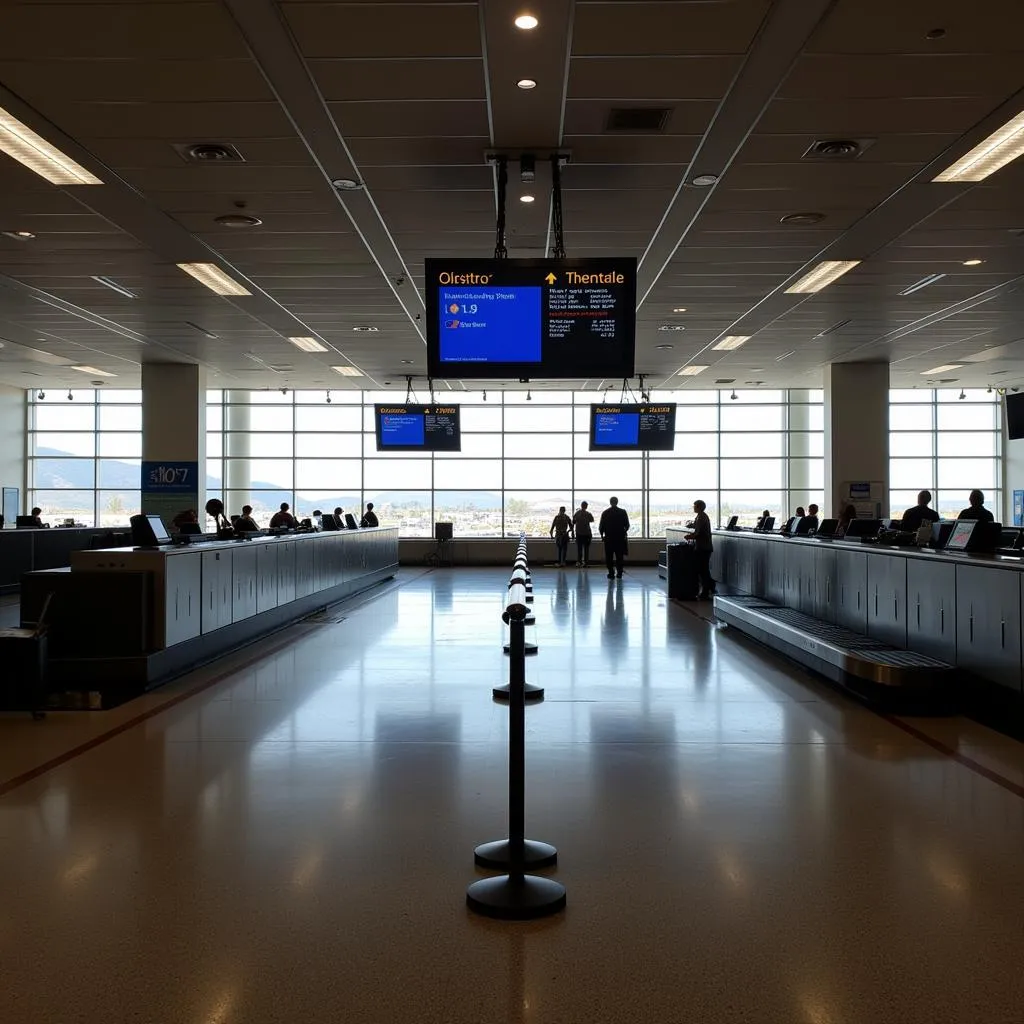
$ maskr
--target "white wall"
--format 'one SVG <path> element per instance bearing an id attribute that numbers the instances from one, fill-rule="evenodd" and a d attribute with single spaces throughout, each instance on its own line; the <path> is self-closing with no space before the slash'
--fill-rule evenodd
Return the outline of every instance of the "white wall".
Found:
<path id="1" fill-rule="evenodd" d="M 20 512 L 25 512 L 26 492 L 26 482 L 25 478 L 27 461 L 26 440 L 26 392 L 21 389 L 0 385 L 0 486 L 17 487 L 20 493 Z"/>

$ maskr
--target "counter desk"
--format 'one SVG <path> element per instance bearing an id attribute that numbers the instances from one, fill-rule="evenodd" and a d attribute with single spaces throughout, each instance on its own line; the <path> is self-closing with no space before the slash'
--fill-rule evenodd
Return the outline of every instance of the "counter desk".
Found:
<path id="1" fill-rule="evenodd" d="M 107 549 L 73 552 L 70 569 L 29 573 L 22 580 L 22 622 L 35 622 L 46 594 L 54 594 L 50 613 L 52 669 L 58 683 L 92 688 L 102 682 L 141 689 L 170 678 L 395 575 L 398 570 L 398 528 L 261 536 L 252 540 L 210 541 L 178 547 Z"/>
<path id="2" fill-rule="evenodd" d="M 59 527 L 47 529 L 0 529 L 0 594 L 16 591 L 24 574 L 28 572 L 70 566 L 71 553 L 101 546 L 109 547 L 131 541 L 128 527 L 114 528 Z"/>
<path id="3" fill-rule="evenodd" d="M 975 555 L 847 541 L 788 538 L 776 534 L 715 530 L 712 574 L 724 589 L 757 597 L 908 651 L 945 662 L 962 671 L 964 681 L 990 685 L 998 691 L 1020 697 L 1024 691 L 1022 664 L 1022 624 L 1024 564 L 1020 558 L 995 555 Z M 667 530 L 668 542 L 681 540 L 684 530 Z"/>

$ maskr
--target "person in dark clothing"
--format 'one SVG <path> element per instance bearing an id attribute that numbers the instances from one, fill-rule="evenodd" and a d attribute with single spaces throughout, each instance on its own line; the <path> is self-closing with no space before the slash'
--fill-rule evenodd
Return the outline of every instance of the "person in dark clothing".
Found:
<path id="1" fill-rule="evenodd" d="M 813 503 L 808 506 L 805 519 L 808 523 L 804 532 L 816 532 L 820 524 L 818 513 L 820 508 Z"/>
<path id="2" fill-rule="evenodd" d="M 559 567 L 565 567 L 570 536 L 573 526 L 572 520 L 566 513 L 566 507 L 562 505 L 553 520 L 548 534 L 556 539 L 556 562 Z"/>
<path id="3" fill-rule="evenodd" d="M 685 540 L 693 540 L 698 588 L 698 600 L 709 599 L 715 593 L 715 584 L 710 571 L 710 561 L 713 550 L 712 536 L 710 518 L 706 515 L 706 503 L 698 498 L 693 505 L 695 515 L 691 532 L 685 535 Z"/>
<path id="4" fill-rule="evenodd" d="M 839 519 L 835 533 L 835 538 L 842 538 L 845 534 L 851 522 L 857 518 L 857 511 L 854 505 L 850 504 L 845 506 Z"/>
<path id="5" fill-rule="evenodd" d="M 276 529 L 283 528 L 292 529 L 296 527 L 297 523 L 296 519 L 290 512 L 290 505 L 286 502 L 281 503 L 279 511 L 271 518 L 269 525 L 270 529 Z"/>
<path id="6" fill-rule="evenodd" d="M 602 514 L 599 523 L 599 532 L 604 542 L 608 572 L 608 578 L 622 577 L 624 557 L 627 551 L 627 536 L 630 526 L 628 514 L 618 506 L 618 498 L 613 496 L 609 499 L 610 505 Z"/>
<path id="7" fill-rule="evenodd" d="M 380 525 L 377 517 L 373 510 L 374 506 L 372 502 L 366 504 L 366 509 L 359 525 L 364 528 L 371 527 L 376 527 Z"/>
<path id="8" fill-rule="evenodd" d="M 589 563 L 589 551 L 592 540 L 592 525 L 594 521 L 594 515 L 588 511 L 588 502 L 582 501 L 579 508 L 573 516 L 573 532 L 576 538 L 578 558 L 576 565 L 582 567 L 587 567 Z"/>
<path id="9" fill-rule="evenodd" d="M 939 514 L 929 507 L 932 497 L 931 493 L 927 490 L 923 490 L 918 494 L 917 505 L 906 510 L 903 515 L 900 529 L 907 532 L 915 532 L 923 525 L 934 523 L 940 519 Z"/>
<path id="10" fill-rule="evenodd" d="M 241 514 L 233 524 L 236 532 L 240 533 L 259 532 L 259 528 L 252 516 L 253 510 L 251 505 L 244 505 L 241 510 Z"/>
<path id="11" fill-rule="evenodd" d="M 958 520 L 979 520 L 985 522 L 993 522 L 994 518 L 993 513 L 984 507 L 984 495 L 981 490 L 975 489 L 970 492 L 969 499 L 969 506 L 958 514 Z"/>

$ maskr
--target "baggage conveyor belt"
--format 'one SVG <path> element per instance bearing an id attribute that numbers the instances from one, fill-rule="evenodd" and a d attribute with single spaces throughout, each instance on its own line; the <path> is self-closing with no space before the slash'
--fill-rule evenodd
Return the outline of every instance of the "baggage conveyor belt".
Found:
<path id="1" fill-rule="evenodd" d="M 954 666 L 918 653 L 895 648 L 878 640 L 755 597 L 741 595 L 715 596 L 714 607 L 718 619 L 863 696 L 872 697 L 891 695 L 937 696 L 950 693 L 957 672 Z"/>

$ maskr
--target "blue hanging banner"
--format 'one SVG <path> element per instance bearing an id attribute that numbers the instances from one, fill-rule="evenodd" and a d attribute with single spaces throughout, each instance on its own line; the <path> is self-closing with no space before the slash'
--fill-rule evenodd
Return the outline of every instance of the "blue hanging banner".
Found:
<path id="1" fill-rule="evenodd" d="M 1024 490 L 1013 490 L 1013 526 L 1024 526 Z"/>

